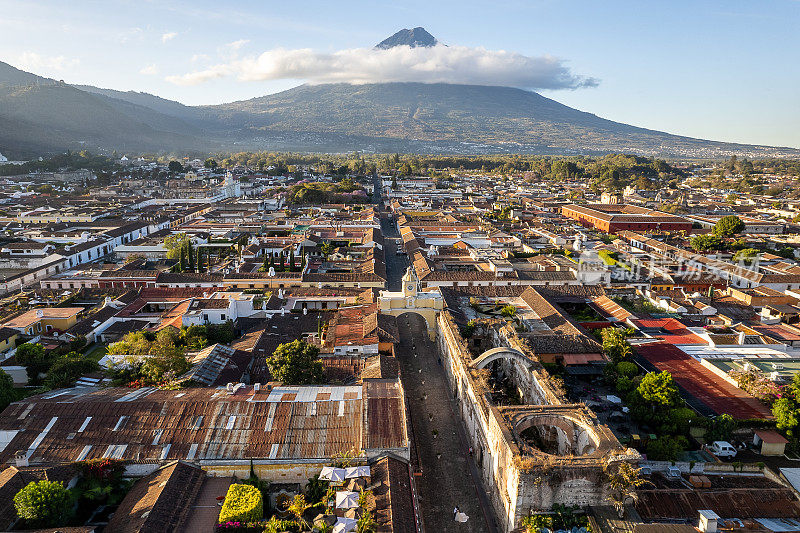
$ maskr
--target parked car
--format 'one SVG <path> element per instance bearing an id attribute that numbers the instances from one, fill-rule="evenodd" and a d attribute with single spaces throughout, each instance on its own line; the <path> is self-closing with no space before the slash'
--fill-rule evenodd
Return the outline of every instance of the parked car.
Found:
<path id="1" fill-rule="evenodd" d="M 723 459 L 732 459 L 737 455 L 737 451 L 735 447 L 730 443 L 726 441 L 715 441 L 708 447 L 708 451 L 709 451 L 716 456 Z"/>

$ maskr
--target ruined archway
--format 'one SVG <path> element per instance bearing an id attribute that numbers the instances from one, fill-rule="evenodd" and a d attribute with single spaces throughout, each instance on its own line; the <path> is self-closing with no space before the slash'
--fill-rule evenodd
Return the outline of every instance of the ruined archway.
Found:
<path id="1" fill-rule="evenodd" d="M 497 347 L 486 351 L 471 362 L 472 366 L 478 369 L 482 369 L 494 361 L 500 359 L 508 359 L 515 360 L 526 365 L 531 366 L 535 365 L 534 361 L 529 358 L 518 350 L 505 347 Z"/>
<path id="2" fill-rule="evenodd" d="M 590 455 L 597 451 L 599 440 L 593 429 L 589 425 L 575 417 L 563 414 L 537 414 L 522 417 L 517 421 L 513 429 L 521 438 L 522 447 L 530 446 L 547 455 L 568 456 L 581 456 Z"/>

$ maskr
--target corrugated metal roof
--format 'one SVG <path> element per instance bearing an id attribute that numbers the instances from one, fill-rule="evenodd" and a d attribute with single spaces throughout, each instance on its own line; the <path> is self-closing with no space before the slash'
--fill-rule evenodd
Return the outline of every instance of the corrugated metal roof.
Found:
<path id="1" fill-rule="evenodd" d="M 113 388 L 89 393 L 69 390 L 60 395 L 35 396 L 12 405 L 0 415 L 0 431 L 18 431 L 0 453 L 0 461 L 8 461 L 17 450 L 28 450 L 31 462 L 54 462 L 112 456 L 134 461 L 163 461 L 175 459 L 214 460 L 259 458 L 292 459 L 329 458 L 341 453 L 378 447 L 403 448 L 407 446 L 404 409 L 398 381 L 357 386 L 276 387 L 270 391 L 263 389 L 256 393 L 248 386 L 231 395 L 224 389 L 199 388 L 176 391 Z"/>

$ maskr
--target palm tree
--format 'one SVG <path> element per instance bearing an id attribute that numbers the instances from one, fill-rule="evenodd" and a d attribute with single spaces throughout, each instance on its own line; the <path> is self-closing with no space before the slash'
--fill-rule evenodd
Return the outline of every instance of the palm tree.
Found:
<path id="1" fill-rule="evenodd" d="M 613 505 L 621 520 L 624 516 L 626 502 L 636 503 L 638 500 L 637 488 L 651 482 L 640 477 L 640 469 L 626 462 L 622 462 L 616 469 L 611 463 L 604 464 L 604 471 L 606 475 L 610 491 L 607 500 Z"/>
<path id="2" fill-rule="evenodd" d="M 310 508 L 315 505 L 307 503 L 304 495 L 300 494 L 295 496 L 288 508 L 288 512 L 295 517 L 296 521 L 300 524 L 302 529 L 308 529 L 308 523 L 303 518 L 304 513 Z"/>

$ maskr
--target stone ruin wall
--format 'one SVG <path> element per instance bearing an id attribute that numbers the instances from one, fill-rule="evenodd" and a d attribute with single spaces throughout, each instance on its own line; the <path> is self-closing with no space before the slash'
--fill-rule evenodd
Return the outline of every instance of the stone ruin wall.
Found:
<path id="1" fill-rule="evenodd" d="M 556 503 L 584 507 L 590 505 L 604 504 L 607 495 L 602 468 L 602 460 L 584 460 L 572 465 L 558 457 L 541 454 L 529 455 L 521 452 L 507 420 L 498 408 L 492 405 L 488 393 L 487 380 L 488 370 L 477 370 L 470 365 L 473 357 L 450 314 L 443 310 L 437 320 L 437 346 L 458 411 L 464 423 L 485 488 L 489 490 L 491 503 L 503 531 L 515 531 L 523 517 L 534 511 L 548 510 Z M 491 328 L 487 338 L 493 347 L 514 348 L 524 353 L 535 362 L 531 365 L 515 359 L 502 359 L 503 370 L 514 377 L 524 400 L 533 407 L 537 405 L 569 407 L 561 390 L 550 387 L 547 374 L 527 348 L 518 338 L 511 327 Z M 576 447 L 583 447 L 585 443 L 579 442 Z"/>

